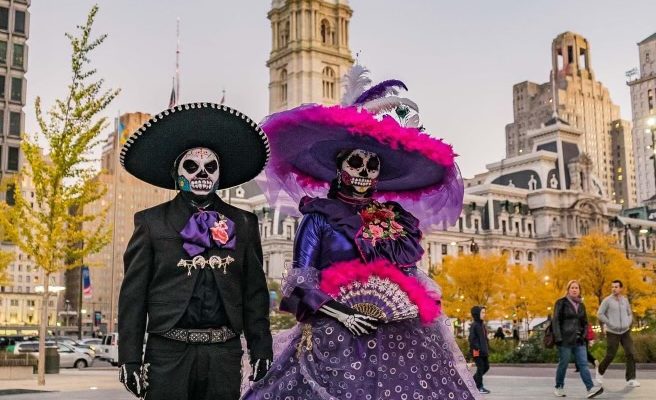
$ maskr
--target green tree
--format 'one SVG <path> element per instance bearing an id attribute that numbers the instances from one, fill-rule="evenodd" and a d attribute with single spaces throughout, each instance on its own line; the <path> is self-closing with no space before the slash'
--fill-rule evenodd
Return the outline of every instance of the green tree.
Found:
<path id="1" fill-rule="evenodd" d="M 22 251 L 31 256 L 35 263 L 44 273 L 44 290 L 40 317 L 39 342 L 38 385 L 45 385 L 45 353 L 44 349 L 48 317 L 48 304 L 50 276 L 65 269 L 80 267 L 85 256 L 97 252 L 109 242 L 110 235 L 109 228 L 101 223 L 91 230 L 82 228 L 95 220 L 103 221 L 107 210 L 96 213 L 80 212 L 89 204 L 100 199 L 107 190 L 99 179 L 93 179 L 96 173 L 91 167 L 93 150 L 99 143 L 99 134 L 107 125 L 106 118 L 97 116 L 118 94 L 120 90 L 103 90 L 104 79 L 93 79 L 97 71 L 89 67 L 91 52 L 105 40 L 106 34 L 93 39 L 90 32 L 99 7 L 95 6 L 89 12 L 85 25 L 79 26 L 77 34 L 66 34 L 72 48 L 71 63 L 71 80 L 64 98 L 58 99 L 47 113 L 42 112 L 41 98 L 37 97 L 35 104 L 36 116 L 40 132 L 32 137 L 26 136 L 22 142 L 22 150 L 26 164 L 18 174 L 17 181 L 30 179 L 34 187 L 34 208 L 19 190 L 15 190 L 15 204 L 12 208 L 3 203 L 0 215 L 0 223 L 10 238 Z M 45 143 L 48 153 L 44 155 L 38 143 Z"/>

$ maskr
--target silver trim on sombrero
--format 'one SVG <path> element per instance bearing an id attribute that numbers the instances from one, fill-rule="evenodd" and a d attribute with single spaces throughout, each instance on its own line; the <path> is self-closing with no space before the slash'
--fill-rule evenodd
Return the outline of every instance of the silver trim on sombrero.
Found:
<path id="1" fill-rule="evenodd" d="M 161 112 L 146 122 L 132 134 L 128 138 L 122 148 L 119 156 L 121 166 L 125 168 L 124 161 L 127 153 L 132 144 L 150 127 L 155 123 L 166 118 L 177 111 L 187 110 L 190 108 L 212 108 L 226 112 L 241 118 L 247 122 L 256 132 L 265 145 L 266 156 L 263 168 L 268 164 L 270 157 L 270 145 L 267 136 L 258 124 L 246 115 L 230 107 L 213 103 L 201 102 L 203 103 L 190 103 L 179 105 Z"/>

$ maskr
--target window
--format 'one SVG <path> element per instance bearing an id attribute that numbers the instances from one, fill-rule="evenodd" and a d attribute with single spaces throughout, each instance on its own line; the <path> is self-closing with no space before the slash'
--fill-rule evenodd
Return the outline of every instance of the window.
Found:
<path id="1" fill-rule="evenodd" d="M 0 99 L 4 99 L 5 97 L 5 77 L 4 75 L 0 75 Z M 2 119 L 1 117 L 0 119 Z"/>
<path id="2" fill-rule="evenodd" d="M 323 81 L 323 98 L 328 99 L 334 100 L 336 98 L 335 93 L 335 74 L 334 70 L 330 67 L 326 66 L 322 71 Z"/>
<path id="3" fill-rule="evenodd" d="M 14 32 L 16 33 L 20 33 L 24 34 L 25 32 L 25 18 L 26 16 L 24 11 L 15 10 Z"/>
<path id="4" fill-rule="evenodd" d="M 24 45 L 15 43 L 13 45 L 12 63 L 12 67 L 23 69 L 24 61 Z"/>
<path id="5" fill-rule="evenodd" d="M 7 42 L 5 41 L 0 41 L 0 63 L 1 65 L 5 65 L 7 62 Z"/>
<path id="6" fill-rule="evenodd" d="M 22 132 L 21 125 L 21 113 L 19 112 L 12 112 L 14 111 L 10 112 L 9 125 L 9 134 L 15 136 L 20 136 L 21 132 Z"/>
<path id="7" fill-rule="evenodd" d="M 281 48 L 287 47 L 289 41 L 290 35 L 290 23 L 289 21 L 285 21 L 283 29 L 280 29 L 280 33 L 279 34 L 280 38 L 280 42 L 279 44 Z"/>
<path id="8" fill-rule="evenodd" d="M 7 189 L 6 193 L 5 198 L 6 203 L 11 206 L 15 205 L 15 187 L 13 184 L 9 184 L 8 186 L 7 184 Z"/>
<path id="9" fill-rule="evenodd" d="M 331 29 L 330 24 L 327 19 L 323 19 L 321 22 L 321 39 L 323 44 L 335 44 L 334 41 L 334 33 Z"/>
<path id="10" fill-rule="evenodd" d="M 18 171 L 19 161 L 19 148 L 17 147 L 9 147 L 8 149 L 7 170 L 16 172 Z"/>
<path id="11" fill-rule="evenodd" d="M 3 30 L 8 30 L 9 20 L 9 12 L 8 8 L 4 7 L 0 7 L 0 29 Z"/>
<path id="12" fill-rule="evenodd" d="M 286 69 L 283 69 L 280 74 L 281 84 L 281 101 L 286 104 L 288 97 L 288 86 L 287 81 L 288 75 Z"/>
<path id="13" fill-rule="evenodd" d="M 442 256 L 443 255 L 447 255 L 448 253 L 448 248 L 446 244 L 442 244 L 441 247 Z"/>
<path id="14" fill-rule="evenodd" d="M 22 102 L 22 78 L 12 77 L 11 97 L 11 101 Z"/>
<path id="15" fill-rule="evenodd" d="M 11 299 L 10 301 L 10 305 L 13 306 L 17 307 L 19 304 L 19 303 L 18 299 Z"/>

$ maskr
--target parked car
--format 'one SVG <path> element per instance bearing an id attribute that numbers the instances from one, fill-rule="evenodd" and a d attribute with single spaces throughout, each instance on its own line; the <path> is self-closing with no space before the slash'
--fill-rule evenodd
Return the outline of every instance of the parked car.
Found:
<path id="1" fill-rule="evenodd" d="M 79 349 L 73 347 L 63 343 L 58 343 L 57 345 L 60 358 L 60 367 L 64 368 L 71 367 L 82 369 L 90 366 L 93 364 L 94 358 L 87 353 L 83 352 Z"/>
<path id="2" fill-rule="evenodd" d="M 56 343 L 48 340 L 45 344 L 46 348 L 57 348 L 60 358 L 60 368 L 73 367 L 80 369 L 85 368 L 92 365 L 94 358 L 82 351 L 71 346 L 61 343 Z M 38 358 L 39 350 L 39 342 L 36 341 L 17 342 L 14 349 L 14 354 L 31 354 Z"/>
<path id="3" fill-rule="evenodd" d="M 89 348 L 95 352 L 95 357 L 100 357 L 100 345 L 102 345 L 102 339 L 100 338 L 83 338 L 82 340 L 78 341 L 78 345 L 80 346 L 85 345 L 85 346 L 89 346 Z"/>
<path id="4" fill-rule="evenodd" d="M 82 343 L 74 339 L 69 337 L 59 336 L 52 337 L 47 337 L 46 340 L 49 341 L 53 341 L 58 344 L 61 343 L 65 344 L 83 352 L 87 354 L 92 358 L 96 358 L 96 351 L 91 345 Z"/>
<path id="5" fill-rule="evenodd" d="M 118 365 L 118 333 L 109 333 L 102 338 L 102 344 L 98 346 L 98 357 L 102 360 L 108 361 L 111 365 L 116 366 Z"/>
<path id="6" fill-rule="evenodd" d="M 15 344 L 19 342 L 26 341 L 30 341 L 37 340 L 37 337 L 25 335 L 4 335 L 0 337 L 0 351 L 3 351 L 13 353 Z"/>
<path id="7" fill-rule="evenodd" d="M 14 346 L 13 353 L 15 354 L 19 354 L 34 353 L 35 356 L 38 355 L 39 347 L 39 341 L 24 341 L 22 342 L 16 342 Z M 45 344 L 46 348 L 54 348 L 58 346 L 53 342 L 46 342 Z"/>

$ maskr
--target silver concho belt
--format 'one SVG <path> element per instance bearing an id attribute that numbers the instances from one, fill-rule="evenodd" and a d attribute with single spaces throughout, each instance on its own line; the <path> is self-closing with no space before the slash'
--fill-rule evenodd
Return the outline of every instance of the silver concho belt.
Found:
<path id="1" fill-rule="evenodd" d="M 195 344 L 199 344 L 222 343 L 237 336 L 236 333 L 226 326 L 215 329 L 194 329 L 174 328 L 160 335 L 166 338 L 178 341 Z"/>
<path id="2" fill-rule="evenodd" d="M 217 255 L 212 256 L 208 259 L 200 255 L 199 255 L 190 260 L 181 259 L 176 266 L 188 269 L 188 276 L 191 276 L 191 269 L 203 269 L 207 266 L 213 269 L 218 269 L 222 268 L 225 275 L 227 272 L 226 267 L 236 260 L 232 256 L 223 257 L 215 256 Z"/>

